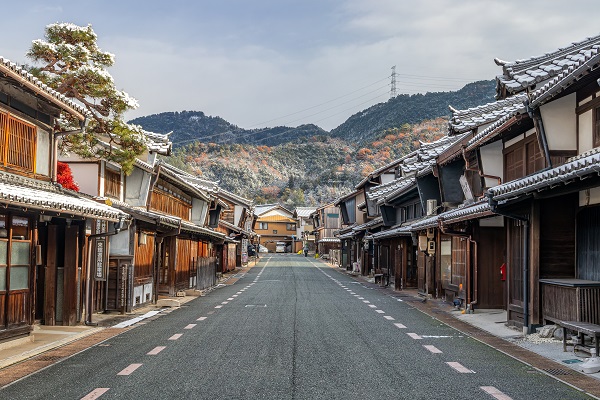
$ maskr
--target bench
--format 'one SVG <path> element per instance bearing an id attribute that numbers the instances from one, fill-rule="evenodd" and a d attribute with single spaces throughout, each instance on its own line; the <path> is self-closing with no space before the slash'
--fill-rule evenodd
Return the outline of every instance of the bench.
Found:
<path id="1" fill-rule="evenodd" d="M 584 340 L 585 336 L 591 337 L 594 341 L 595 353 L 596 357 L 600 355 L 599 351 L 600 325 L 585 322 L 571 321 L 557 321 L 556 324 L 563 328 L 563 351 L 567 351 L 567 330 L 573 331 L 578 333 L 579 340 L 581 344 L 584 344 Z"/>

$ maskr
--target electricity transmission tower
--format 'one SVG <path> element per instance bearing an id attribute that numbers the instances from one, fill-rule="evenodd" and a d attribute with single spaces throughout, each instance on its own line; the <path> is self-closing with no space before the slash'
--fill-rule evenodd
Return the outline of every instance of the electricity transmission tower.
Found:
<path id="1" fill-rule="evenodd" d="M 392 66 L 394 67 L 391 67 L 392 71 L 391 77 L 391 81 L 390 98 L 392 98 L 396 97 L 397 93 L 396 82 L 396 70 L 395 72 L 396 66 Z"/>

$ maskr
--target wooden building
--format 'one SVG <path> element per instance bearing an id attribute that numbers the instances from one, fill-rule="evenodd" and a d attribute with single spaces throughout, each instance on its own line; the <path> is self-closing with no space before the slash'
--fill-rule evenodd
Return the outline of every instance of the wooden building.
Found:
<path id="1" fill-rule="evenodd" d="M 295 247 L 297 224 L 297 220 L 293 218 L 293 212 L 278 204 L 270 205 L 257 206 L 255 211 L 257 217 L 254 223 L 253 231 L 259 236 L 259 243 L 267 248 L 272 253 L 276 252 L 277 248 L 277 243 L 283 243 L 285 247 L 285 252 L 290 252 Z"/>
<path id="2" fill-rule="evenodd" d="M 58 135 L 63 133 L 54 130 L 56 119 L 64 112 L 79 120 L 83 130 L 85 121 L 85 110 L 52 89 L 15 64 L 0 57 L 0 187 L 0 292 L 0 341 L 29 334 L 35 321 L 50 325 L 74 325 L 84 317 L 84 302 L 89 275 L 95 266 L 87 264 L 87 237 L 95 224 L 105 225 L 109 234 L 122 227 L 127 217 L 125 213 L 72 191 L 62 188 L 56 181 L 57 161 L 54 153 Z"/>

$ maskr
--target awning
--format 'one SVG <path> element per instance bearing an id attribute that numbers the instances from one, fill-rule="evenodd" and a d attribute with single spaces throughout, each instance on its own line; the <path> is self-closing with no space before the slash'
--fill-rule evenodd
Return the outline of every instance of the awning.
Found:
<path id="1" fill-rule="evenodd" d="M 115 222 L 119 220 L 129 218 L 127 213 L 102 203 L 95 201 L 76 192 L 64 189 L 50 182 L 36 180 L 0 171 L 0 203 L 5 204 L 10 207 L 53 213 L 64 217 L 75 216 L 105 220 Z"/>

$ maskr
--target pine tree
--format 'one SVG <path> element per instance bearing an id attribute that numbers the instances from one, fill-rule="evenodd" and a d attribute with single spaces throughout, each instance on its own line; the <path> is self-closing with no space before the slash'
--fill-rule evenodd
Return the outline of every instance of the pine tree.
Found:
<path id="1" fill-rule="evenodd" d="M 75 153 L 85 158 L 95 158 L 118 162 L 127 174 L 131 171 L 136 157 L 146 150 L 146 141 L 141 127 L 128 124 L 123 120 L 123 114 L 127 111 L 138 107 L 137 100 L 129 96 L 126 92 L 116 89 L 113 78 L 106 69 L 114 64 L 114 54 L 102 51 L 97 44 L 97 36 L 90 25 L 83 27 L 68 23 L 49 24 L 45 29 L 45 40 L 34 40 L 26 57 L 43 66 L 31 68 L 31 72 L 45 83 L 72 100 L 76 100 L 88 110 L 89 120 L 85 133 L 81 134 L 64 136 L 62 144 L 62 150 Z M 72 130 L 76 125 L 76 121 L 66 113 L 59 122 L 61 130 Z"/>

